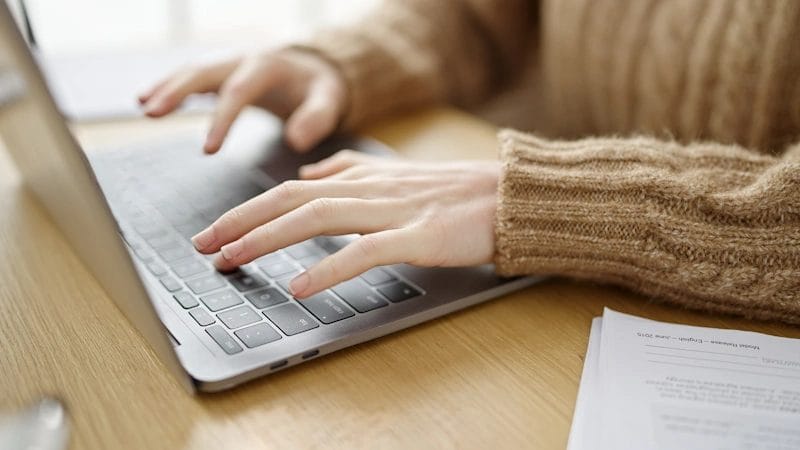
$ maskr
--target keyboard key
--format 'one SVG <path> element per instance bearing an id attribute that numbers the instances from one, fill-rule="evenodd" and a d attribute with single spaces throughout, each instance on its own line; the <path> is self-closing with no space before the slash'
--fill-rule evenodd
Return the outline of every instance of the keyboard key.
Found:
<path id="1" fill-rule="evenodd" d="M 134 253 L 141 261 L 146 262 L 151 261 L 154 257 L 154 253 L 150 250 L 144 247 L 141 247 L 137 249 L 134 249 Z"/>
<path id="2" fill-rule="evenodd" d="M 179 246 L 175 247 L 171 247 L 163 248 L 156 251 L 162 259 L 168 263 L 193 255 L 193 250 L 188 247 L 184 246 Z"/>
<path id="3" fill-rule="evenodd" d="M 313 239 L 325 252 L 331 254 L 335 253 L 340 250 L 344 246 L 341 242 L 331 238 L 323 236 L 320 236 Z"/>
<path id="4" fill-rule="evenodd" d="M 149 271 L 154 275 L 159 277 L 164 275 L 167 274 L 167 269 L 163 266 L 160 264 L 156 262 L 151 262 L 146 265 L 146 266 Z"/>
<path id="5" fill-rule="evenodd" d="M 150 239 L 161 236 L 167 235 L 169 231 L 167 229 L 157 226 L 138 233 L 144 239 Z"/>
<path id="6" fill-rule="evenodd" d="M 358 279 L 354 279 L 335 286 L 332 290 L 340 297 L 358 312 L 363 313 L 388 305 L 388 302 L 379 294 L 371 289 Z"/>
<path id="7" fill-rule="evenodd" d="M 221 276 L 217 274 L 212 274 L 212 275 L 187 281 L 186 284 L 195 294 L 200 294 L 214 290 L 226 286 L 225 279 Z"/>
<path id="8" fill-rule="evenodd" d="M 145 239 L 152 238 L 158 236 L 162 236 L 168 233 L 167 229 L 154 222 L 146 221 L 138 224 L 134 224 L 134 228 L 141 237 Z"/>
<path id="9" fill-rule="evenodd" d="M 298 271 L 291 263 L 284 261 L 265 266 L 259 266 L 269 277 L 274 278 L 288 274 Z"/>
<path id="10" fill-rule="evenodd" d="M 218 325 L 207 327 L 206 331 L 212 338 L 226 353 L 230 355 L 238 353 L 244 349 L 234 340 L 222 326 Z"/>
<path id="11" fill-rule="evenodd" d="M 130 224 L 137 233 L 140 233 L 144 231 L 147 231 L 154 228 L 159 228 L 158 223 L 147 217 L 130 221 Z"/>
<path id="12" fill-rule="evenodd" d="M 382 269 L 378 268 L 373 268 L 366 272 L 361 275 L 362 278 L 367 281 L 370 285 L 374 286 L 395 280 L 396 278 L 388 272 Z"/>
<path id="13" fill-rule="evenodd" d="M 174 292 L 180 290 L 182 287 L 180 283 L 174 278 L 168 275 L 159 279 L 160 283 L 170 292 Z"/>
<path id="14" fill-rule="evenodd" d="M 193 308 L 199 305 L 198 301 L 197 301 L 193 295 L 186 291 L 182 291 L 177 293 L 173 296 L 176 301 L 185 309 Z"/>
<path id="15" fill-rule="evenodd" d="M 216 293 L 201 297 L 200 300 L 213 312 L 219 311 L 242 303 L 244 302 L 233 290 L 228 289 Z"/>
<path id="16" fill-rule="evenodd" d="M 291 283 L 292 278 L 288 278 L 281 280 L 277 281 L 277 284 L 282 288 L 288 293 L 291 294 L 289 287 L 290 281 Z"/>
<path id="17" fill-rule="evenodd" d="M 201 308 L 196 308 L 189 311 L 189 313 L 196 322 L 201 326 L 206 326 L 212 324 L 216 321 L 213 316 L 210 315 L 205 309 Z"/>
<path id="18" fill-rule="evenodd" d="M 255 260 L 256 266 L 263 267 L 280 262 L 284 260 L 279 253 L 272 253 L 261 257 Z"/>
<path id="19" fill-rule="evenodd" d="M 145 239 L 150 246 L 157 250 L 164 248 L 179 246 L 179 243 L 174 236 L 167 234 L 159 235 Z"/>
<path id="20" fill-rule="evenodd" d="M 159 211 L 165 219 L 166 218 L 169 223 L 174 226 L 187 223 L 190 223 L 195 213 L 192 207 L 184 203 L 174 203 L 168 207 L 159 209 Z"/>
<path id="21" fill-rule="evenodd" d="M 189 239 L 204 229 L 208 224 L 204 221 L 201 223 L 193 222 L 179 225 L 175 226 L 176 231 L 182 236 L 187 239 Z"/>
<path id="22" fill-rule="evenodd" d="M 262 322 L 258 324 L 241 329 L 233 333 L 249 348 L 253 348 L 281 339 L 280 334 L 267 324 Z"/>
<path id="23" fill-rule="evenodd" d="M 217 317 L 230 329 L 236 329 L 257 322 L 261 320 L 261 316 L 248 306 L 245 305 L 217 314 Z"/>
<path id="24" fill-rule="evenodd" d="M 293 335 L 313 329 L 319 326 L 315 321 L 298 306 L 293 303 L 289 303 L 264 311 L 265 316 L 271 320 L 285 334 L 289 336 Z"/>
<path id="25" fill-rule="evenodd" d="M 339 300 L 335 298 L 328 292 L 322 292 L 298 302 L 307 309 L 318 319 L 323 323 L 328 324 L 354 316 L 355 314 L 351 311 Z"/>
<path id="26" fill-rule="evenodd" d="M 306 241 L 286 248 L 285 250 L 293 259 L 299 260 L 311 256 L 324 254 L 324 251 L 311 241 Z"/>
<path id="27" fill-rule="evenodd" d="M 281 303 L 288 301 L 288 298 L 281 293 L 278 289 L 270 287 L 247 294 L 245 296 L 256 308 L 263 309 Z"/>
<path id="28" fill-rule="evenodd" d="M 256 274 L 251 274 L 239 271 L 232 276 L 228 278 L 231 283 L 238 291 L 243 292 L 267 286 L 268 284 L 262 277 Z"/>
<path id="29" fill-rule="evenodd" d="M 379 292 L 389 299 L 391 301 L 397 303 L 421 295 L 421 292 L 403 282 L 397 282 L 389 285 L 378 288 Z"/>
<path id="30" fill-rule="evenodd" d="M 317 264 L 320 260 L 324 258 L 325 255 L 312 255 L 301 259 L 297 261 L 304 269 L 308 269 L 313 266 Z"/>
<path id="31" fill-rule="evenodd" d="M 182 259 L 173 262 L 170 265 L 175 274 L 181 278 L 187 278 L 204 272 L 208 270 L 208 267 L 200 258 L 194 257 Z"/>

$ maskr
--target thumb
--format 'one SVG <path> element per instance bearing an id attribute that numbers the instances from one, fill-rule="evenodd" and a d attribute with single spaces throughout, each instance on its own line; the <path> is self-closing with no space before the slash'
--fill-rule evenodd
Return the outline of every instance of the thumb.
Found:
<path id="1" fill-rule="evenodd" d="M 295 110 L 287 120 L 285 128 L 286 135 L 289 145 L 299 152 L 306 152 L 331 134 L 337 126 L 342 110 L 342 103 L 335 87 L 324 83 L 317 83 L 312 85 L 306 98 Z"/>

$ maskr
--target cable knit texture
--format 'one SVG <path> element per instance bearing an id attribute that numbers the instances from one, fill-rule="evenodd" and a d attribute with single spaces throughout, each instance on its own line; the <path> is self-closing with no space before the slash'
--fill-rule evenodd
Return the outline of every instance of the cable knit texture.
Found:
<path id="1" fill-rule="evenodd" d="M 498 137 L 503 166 L 496 223 L 496 266 L 499 274 L 557 274 L 620 284 L 659 299 L 693 308 L 800 324 L 800 144 L 800 2 L 793 0 L 540 0 L 388 0 L 359 26 L 325 34 L 310 45 L 340 67 L 350 87 L 351 102 L 345 125 L 352 128 L 379 116 L 440 101 L 472 106 L 492 96 L 524 73 L 534 73 L 542 97 L 533 101 L 541 112 L 527 133 L 505 129 Z"/>

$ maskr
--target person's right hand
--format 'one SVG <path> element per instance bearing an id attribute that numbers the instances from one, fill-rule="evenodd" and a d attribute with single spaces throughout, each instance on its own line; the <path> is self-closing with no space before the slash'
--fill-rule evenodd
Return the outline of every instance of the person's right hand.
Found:
<path id="1" fill-rule="evenodd" d="M 234 120 L 246 105 L 251 104 L 264 108 L 285 120 L 285 133 L 288 144 L 298 151 L 307 151 L 334 131 L 344 113 L 347 94 L 345 82 L 335 67 L 317 55 L 301 50 L 286 49 L 198 67 L 186 68 L 170 76 L 139 96 L 139 101 L 147 115 L 151 117 L 161 117 L 175 110 L 187 96 L 196 93 L 218 93 L 218 103 L 204 147 L 206 153 L 214 153 L 219 150 Z"/>

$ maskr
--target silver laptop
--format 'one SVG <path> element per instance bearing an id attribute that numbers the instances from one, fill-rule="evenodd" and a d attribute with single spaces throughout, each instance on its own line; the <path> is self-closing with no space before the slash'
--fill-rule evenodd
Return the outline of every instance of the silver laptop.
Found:
<path id="1" fill-rule="evenodd" d="M 43 78 L 4 1 L 0 3 L 0 133 L 30 190 L 35 194 L 115 303 L 182 383 L 190 390 L 218 391 L 420 323 L 532 284 L 535 278 L 501 279 L 494 274 L 491 266 L 456 269 L 426 269 L 397 265 L 377 268 L 304 301 L 295 301 L 287 291 L 287 279 L 347 243 L 353 236 L 318 237 L 265 256 L 229 275 L 215 272 L 208 258 L 195 252 L 187 239 L 228 209 L 294 176 L 300 165 L 326 156 L 343 147 L 389 155 L 391 151 L 373 140 L 340 137 L 328 141 L 310 155 L 300 156 L 282 147 L 279 122 L 267 114 L 251 113 L 239 120 L 223 152 L 214 156 L 201 155 L 201 136 L 181 137 L 86 155 L 77 144 L 53 102 Z"/>

